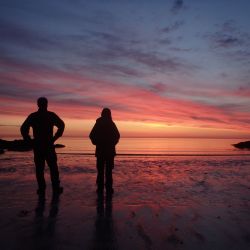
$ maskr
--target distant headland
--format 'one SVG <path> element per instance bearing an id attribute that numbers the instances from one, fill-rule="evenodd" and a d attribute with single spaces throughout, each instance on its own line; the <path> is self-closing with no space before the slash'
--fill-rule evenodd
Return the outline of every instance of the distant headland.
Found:
<path id="1" fill-rule="evenodd" d="M 239 149 L 250 149 L 250 141 L 243 141 L 245 142 L 236 143 L 238 144 L 233 144 L 233 146 Z"/>
<path id="2" fill-rule="evenodd" d="M 14 151 L 23 152 L 32 150 L 32 144 L 23 140 L 11 140 L 13 141 L 4 140 L 0 139 L 0 154 L 4 153 L 5 150 L 12 151 Z M 54 144 L 55 148 L 64 148 L 65 146 L 66 145 L 60 144 Z"/>

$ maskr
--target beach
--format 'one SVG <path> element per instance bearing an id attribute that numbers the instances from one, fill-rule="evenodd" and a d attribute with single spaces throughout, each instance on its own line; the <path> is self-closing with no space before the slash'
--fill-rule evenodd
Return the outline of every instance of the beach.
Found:
<path id="1" fill-rule="evenodd" d="M 221 155 L 217 156 L 185 155 L 150 156 L 142 155 L 118 155 L 113 173 L 115 191 L 112 197 L 108 196 L 97 196 L 95 183 L 96 173 L 94 155 L 88 155 L 73 153 L 66 153 L 62 149 L 58 149 L 58 160 L 64 193 L 58 198 L 52 196 L 49 173 L 46 167 L 46 175 L 47 187 L 45 200 L 40 200 L 36 194 L 36 182 L 34 173 L 33 158 L 32 152 L 6 152 L 0 156 L 0 168 L 1 178 L 0 182 L 1 216 L 0 226 L 1 230 L 0 248 L 5 250 L 16 249 L 134 249 L 250 249 L 250 155 Z"/>

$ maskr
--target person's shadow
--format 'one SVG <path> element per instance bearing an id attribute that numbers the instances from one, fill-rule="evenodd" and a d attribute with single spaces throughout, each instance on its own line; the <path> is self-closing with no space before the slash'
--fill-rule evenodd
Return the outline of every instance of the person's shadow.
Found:
<path id="1" fill-rule="evenodd" d="M 105 199 L 103 193 L 99 193 L 97 198 L 96 205 L 96 211 L 97 213 L 95 223 L 94 245 L 93 249 L 100 249 L 104 250 L 118 249 L 117 243 L 116 242 L 115 235 L 114 224 L 112 216 L 112 194 L 106 196 Z"/>
<path id="2" fill-rule="evenodd" d="M 59 208 L 59 204 L 60 200 L 59 199 L 60 195 L 58 194 L 53 194 L 51 200 L 50 205 L 49 218 L 55 218 L 57 216 Z M 44 216 L 45 206 L 46 201 L 45 196 L 39 194 L 37 204 L 35 210 L 35 215 L 36 219 L 45 217 Z"/>
<path id="3" fill-rule="evenodd" d="M 56 226 L 57 218 L 56 219 L 59 209 L 59 204 L 60 200 L 59 198 L 60 196 L 56 194 L 53 194 L 50 204 L 49 214 L 46 218 L 44 215 L 46 205 L 46 201 L 45 196 L 42 195 L 38 196 L 38 201 L 35 210 L 34 226 L 35 224 L 34 233 L 34 249 L 54 249 L 55 245 L 54 238 Z"/>

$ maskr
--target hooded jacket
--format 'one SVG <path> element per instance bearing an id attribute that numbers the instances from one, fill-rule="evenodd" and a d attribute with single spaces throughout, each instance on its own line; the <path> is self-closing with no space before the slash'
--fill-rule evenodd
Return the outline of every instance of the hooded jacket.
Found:
<path id="1" fill-rule="evenodd" d="M 111 117 L 104 117 L 102 116 L 96 120 L 96 122 L 89 136 L 91 140 L 92 144 L 96 145 L 96 149 L 95 154 L 96 157 L 114 157 L 116 154 L 115 146 L 118 142 L 120 138 L 120 135 L 118 130 L 114 122 L 113 122 Z"/>

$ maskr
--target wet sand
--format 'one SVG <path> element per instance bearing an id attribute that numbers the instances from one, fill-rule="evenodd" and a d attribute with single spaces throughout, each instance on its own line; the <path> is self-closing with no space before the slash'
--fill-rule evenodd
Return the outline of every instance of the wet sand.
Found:
<path id="1" fill-rule="evenodd" d="M 114 186 L 115 192 L 112 197 L 98 196 L 95 192 L 95 158 L 91 156 L 71 155 L 58 155 L 64 192 L 59 198 L 52 197 L 48 171 L 46 171 L 47 188 L 45 200 L 38 198 L 36 194 L 36 184 L 33 171 L 32 153 L 14 153 L 8 152 L 0 157 L 0 179 L 1 218 L 0 227 L 1 231 L 0 242 L 0 249 L 112 249 L 238 249 L 250 249 L 250 156 L 232 157 L 133 157 L 117 157 L 114 173 Z"/>

